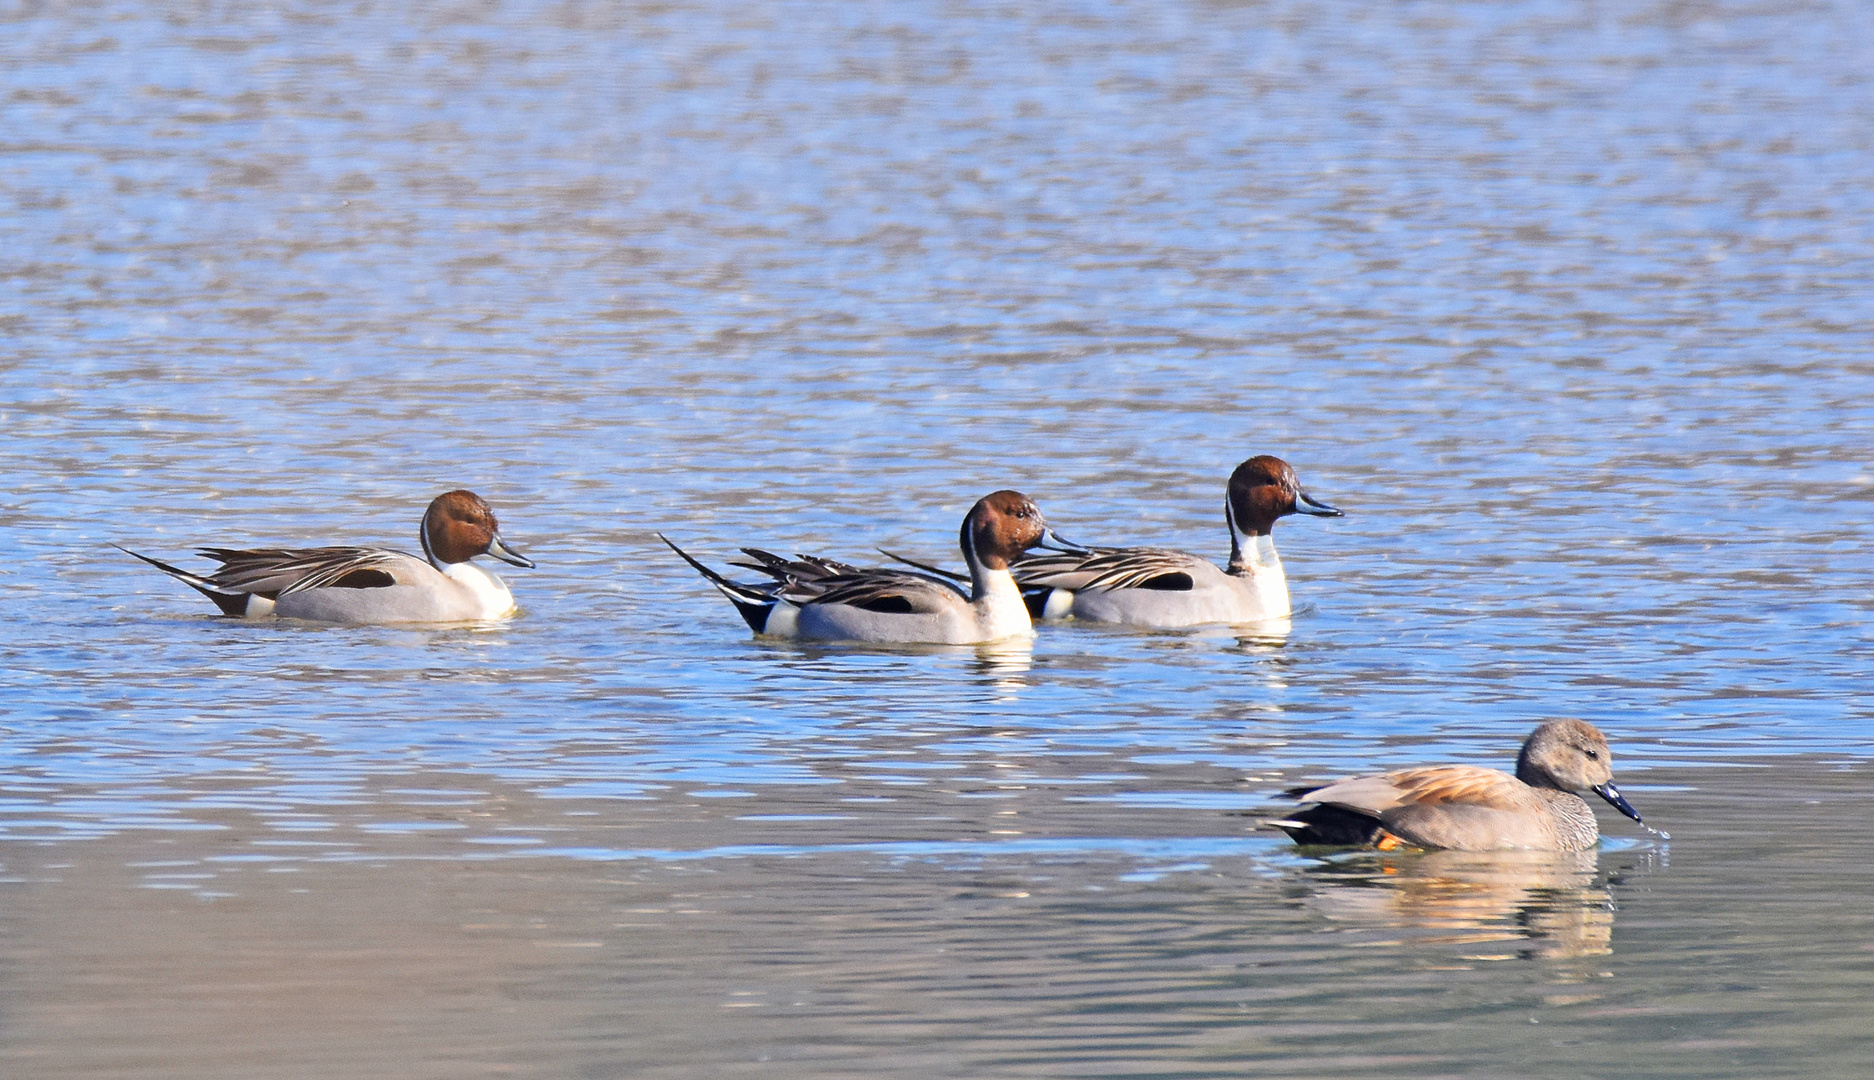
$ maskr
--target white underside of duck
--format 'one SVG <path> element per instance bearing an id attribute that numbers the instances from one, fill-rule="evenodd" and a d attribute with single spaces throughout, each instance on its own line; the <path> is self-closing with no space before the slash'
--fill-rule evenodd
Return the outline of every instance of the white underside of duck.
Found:
<path id="1" fill-rule="evenodd" d="M 1269 536 L 1248 537 L 1245 563 L 1239 571 L 1232 573 L 1196 556 L 1186 556 L 1179 567 L 1190 576 L 1192 588 L 1185 590 L 1131 588 L 1067 590 L 1058 588 L 1051 591 L 1045 602 L 1043 617 L 1049 619 L 1075 618 L 1083 621 L 1126 624 L 1154 628 L 1172 628 L 1216 623 L 1235 624 L 1259 622 L 1289 616 L 1291 604 L 1282 563 Z"/>
<path id="2" fill-rule="evenodd" d="M 974 602 L 957 592 L 935 582 L 916 599 L 929 610 L 910 612 L 884 612 L 838 603 L 793 603 L 786 600 L 777 601 L 762 632 L 768 636 L 833 641 L 890 643 L 974 644 L 1034 635 L 1031 621 L 1013 577 L 1006 571 L 986 571 L 982 576 L 980 594 Z"/>
<path id="3" fill-rule="evenodd" d="M 257 595 L 250 598 L 245 617 L 269 616 L 351 624 L 471 622 L 498 619 L 512 614 L 516 607 L 508 586 L 497 576 L 469 563 L 445 564 L 439 569 L 413 556 L 404 555 L 387 567 L 397 584 L 371 588 L 317 588 L 285 593 L 271 601 Z"/>

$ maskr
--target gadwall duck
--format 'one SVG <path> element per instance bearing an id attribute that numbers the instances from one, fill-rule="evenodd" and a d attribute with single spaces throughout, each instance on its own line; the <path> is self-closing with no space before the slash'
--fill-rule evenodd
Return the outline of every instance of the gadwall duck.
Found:
<path id="1" fill-rule="evenodd" d="M 1287 793 L 1310 804 L 1284 820 L 1271 822 L 1303 845 L 1376 847 L 1384 851 L 1403 846 L 1474 851 L 1517 849 L 1581 851 L 1598 843 L 1598 825 L 1591 806 L 1573 792 L 1589 790 L 1638 823 L 1642 818 L 1613 785 L 1609 746 L 1599 729 L 1580 720 L 1558 720 L 1539 725 L 1522 746 L 1515 777 L 1494 769 L 1463 765 L 1432 766 L 1345 779 L 1320 787 L 1294 789 Z"/>

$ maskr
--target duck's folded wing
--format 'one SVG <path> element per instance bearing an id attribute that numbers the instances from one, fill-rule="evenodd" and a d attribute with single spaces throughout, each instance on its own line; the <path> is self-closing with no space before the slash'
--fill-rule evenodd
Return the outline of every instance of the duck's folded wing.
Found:
<path id="1" fill-rule="evenodd" d="M 1500 771 L 1481 767 L 1452 765 L 1403 770 L 1391 773 L 1354 777 L 1296 794 L 1305 801 L 1342 807 L 1378 817 L 1405 805 L 1492 804 L 1514 799 L 1524 787 L 1519 780 Z"/>
<path id="2" fill-rule="evenodd" d="M 1528 787 L 1517 778 L 1499 770 L 1477 766 L 1445 765 L 1398 771 L 1385 776 L 1393 785 L 1405 793 L 1404 801 L 1422 805 L 1447 804 L 1474 804 L 1496 806 L 1518 805 L 1527 798 Z"/>
<path id="3" fill-rule="evenodd" d="M 801 554 L 789 559 L 758 548 L 745 548 L 741 549 L 752 561 L 732 561 L 730 565 L 765 573 L 779 582 L 811 582 L 839 576 L 861 574 L 865 572 L 861 568 L 822 557 Z"/>
<path id="4" fill-rule="evenodd" d="M 950 582 L 923 574 L 881 568 L 827 576 L 811 581 L 793 581 L 783 588 L 781 598 L 797 604 L 837 604 L 886 613 L 933 614 L 954 610 L 959 599 L 967 601 L 967 594 Z"/>
<path id="5" fill-rule="evenodd" d="M 223 564 L 208 580 L 217 588 L 231 592 L 251 593 L 272 598 L 315 588 L 380 588 L 412 583 L 427 563 L 405 553 L 362 547 L 331 547 L 310 549 L 250 549 L 201 548 L 198 553 Z"/>
<path id="6" fill-rule="evenodd" d="M 1056 588 L 1074 591 L 1109 591 L 1119 589 L 1149 589 L 1169 591 L 1188 591 L 1194 588 L 1196 566 L 1209 564 L 1197 556 L 1169 549 L 1149 548 L 1094 548 L 1092 554 L 1050 553 L 1025 557 L 1013 563 L 1010 569 L 1023 589 Z"/>

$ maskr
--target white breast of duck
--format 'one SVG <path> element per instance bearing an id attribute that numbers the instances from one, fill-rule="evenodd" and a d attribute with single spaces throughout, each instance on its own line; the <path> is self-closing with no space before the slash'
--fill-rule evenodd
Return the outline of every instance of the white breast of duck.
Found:
<path id="1" fill-rule="evenodd" d="M 817 594 L 794 597 L 784 592 L 779 603 L 797 608 L 792 613 L 776 609 L 765 629 L 765 633 L 833 640 L 970 644 L 1033 634 L 1032 623 L 1009 564 L 1026 549 L 1046 543 L 1069 547 L 1051 534 L 1036 504 L 1018 491 L 1001 490 L 984 497 L 975 504 L 960 527 L 959 544 L 970 575 L 970 592 L 935 576 L 896 570 L 865 571 Z"/>

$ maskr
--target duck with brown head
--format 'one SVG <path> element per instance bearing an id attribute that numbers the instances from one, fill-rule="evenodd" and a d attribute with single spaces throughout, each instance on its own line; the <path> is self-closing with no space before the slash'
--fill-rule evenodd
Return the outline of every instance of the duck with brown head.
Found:
<path id="1" fill-rule="evenodd" d="M 1171 549 L 1144 547 L 1096 547 L 1084 555 L 1036 555 L 1017 560 L 1012 570 L 1037 616 L 1161 628 L 1216 623 L 1242 624 L 1282 618 L 1291 612 L 1284 570 L 1271 538 L 1276 520 L 1294 514 L 1327 517 L 1343 516 L 1340 510 L 1314 499 L 1301 489 L 1292 466 L 1277 457 L 1261 455 L 1239 464 L 1228 481 L 1225 509 L 1231 540 L 1230 560 L 1224 569 L 1197 555 Z"/>
<path id="2" fill-rule="evenodd" d="M 1001 490 L 979 499 L 966 516 L 959 531 L 959 546 L 969 570 L 967 591 L 947 574 L 887 568 L 862 568 L 809 555 L 788 559 L 760 549 L 743 548 L 750 561 L 732 564 L 766 574 L 774 580 L 752 584 L 734 582 L 695 559 L 660 534 L 660 538 L 729 599 L 756 633 L 784 637 L 865 642 L 972 644 L 1032 634 L 1032 623 L 1009 567 L 1023 552 L 1039 545 L 1067 551 L 1081 550 L 1055 537 L 1034 502 L 1018 491 Z"/>
<path id="3" fill-rule="evenodd" d="M 1590 791 L 1637 823 L 1642 818 L 1612 783 L 1611 752 L 1603 734 L 1591 724 L 1571 719 L 1544 723 L 1531 734 L 1522 747 L 1515 776 L 1478 766 L 1440 765 L 1351 778 L 1318 787 L 1296 789 L 1288 793 L 1310 805 L 1272 824 L 1285 830 L 1298 844 L 1390 848 L 1403 846 L 1471 851 L 1510 849 L 1577 851 L 1596 846 L 1599 834 L 1593 809 L 1575 792 Z"/>
<path id="4" fill-rule="evenodd" d="M 425 559 L 391 549 L 347 546 L 300 549 L 200 548 L 198 553 L 222 564 L 210 574 L 198 575 L 125 548 L 121 549 L 177 578 L 210 598 L 225 615 L 253 618 L 267 615 L 331 622 L 366 624 L 481 621 L 505 617 L 516 608 L 511 594 L 502 579 L 473 564 L 472 559 L 485 554 L 517 566 L 531 568 L 536 564 L 511 549 L 500 536 L 494 512 L 480 496 L 463 489 L 439 495 L 428 507 L 418 534 Z"/>

